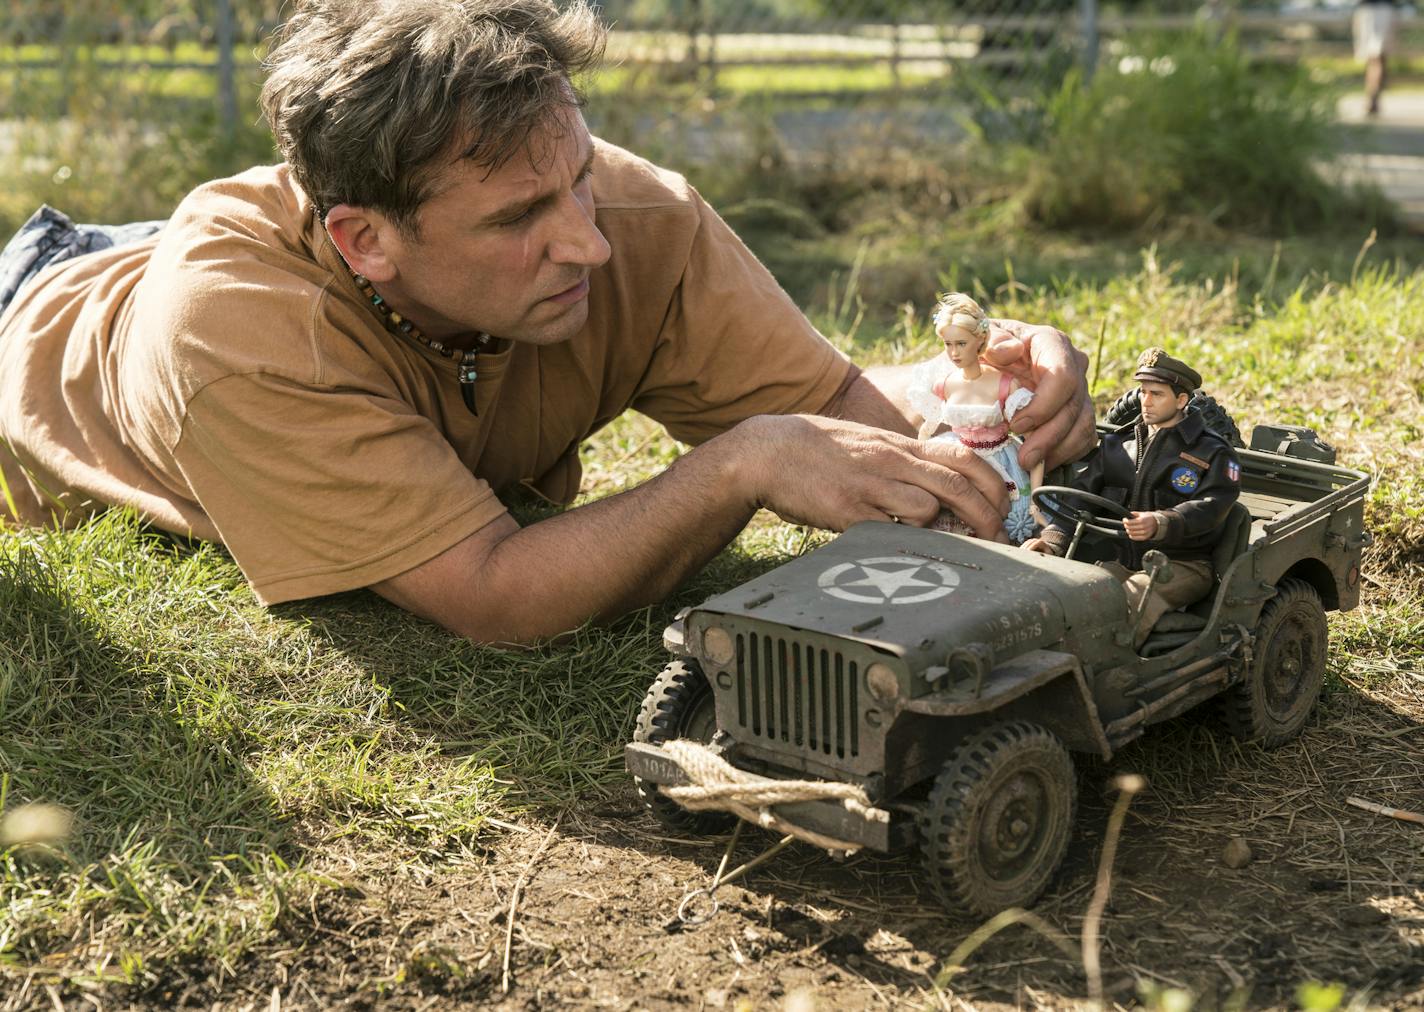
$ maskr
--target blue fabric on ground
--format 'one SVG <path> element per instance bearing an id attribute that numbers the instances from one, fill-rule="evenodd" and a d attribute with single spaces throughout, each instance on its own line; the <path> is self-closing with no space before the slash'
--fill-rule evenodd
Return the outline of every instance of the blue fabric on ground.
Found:
<path id="1" fill-rule="evenodd" d="M 0 252 L 0 315 L 4 312 L 20 288 L 46 266 L 89 253 L 108 249 L 147 238 L 162 228 L 166 221 L 158 220 L 113 226 L 76 224 L 65 214 L 47 205 L 42 205 L 19 230 Z"/>

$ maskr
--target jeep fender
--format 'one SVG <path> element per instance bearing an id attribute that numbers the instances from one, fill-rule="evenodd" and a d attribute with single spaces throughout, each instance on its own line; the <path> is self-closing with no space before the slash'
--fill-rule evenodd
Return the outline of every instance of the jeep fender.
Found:
<path id="1" fill-rule="evenodd" d="M 1058 651 L 1033 649 L 994 667 L 985 679 L 960 681 L 935 693 L 905 701 L 903 711 L 934 717 L 963 718 L 992 713 L 996 719 L 1025 718 L 1052 731 L 1071 751 L 1095 753 L 1108 760 L 1112 752 L 1080 662 L 1074 655 Z"/>

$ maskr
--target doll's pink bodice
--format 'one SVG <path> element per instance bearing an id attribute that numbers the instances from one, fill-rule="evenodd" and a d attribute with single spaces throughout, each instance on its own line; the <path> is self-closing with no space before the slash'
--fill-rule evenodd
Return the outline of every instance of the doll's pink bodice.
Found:
<path id="1" fill-rule="evenodd" d="M 1013 380 L 1007 373 L 1001 373 L 997 401 L 989 405 L 975 404 L 941 404 L 939 417 L 942 422 L 949 425 L 953 431 L 965 445 L 977 450 L 985 450 L 995 448 L 1006 442 L 1009 430 L 1005 407 Z M 942 402 L 945 396 L 945 377 L 941 377 L 933 386 L 933 394 Z"/>

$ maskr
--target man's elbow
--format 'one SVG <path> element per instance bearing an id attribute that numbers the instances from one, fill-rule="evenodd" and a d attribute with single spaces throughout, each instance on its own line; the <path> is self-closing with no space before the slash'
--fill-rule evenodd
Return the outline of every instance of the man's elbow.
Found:
<path id="1" fill-rule="evenodd" d="M 477 646 L 495 648 L 525 650 L 566 641 L 589 622 L 549 620 L 537 614 L 520 614 L 516 611 L 503 610 L 493 613 L 470 614 L 448 624 L 441 623 L 449 631 Z"/>

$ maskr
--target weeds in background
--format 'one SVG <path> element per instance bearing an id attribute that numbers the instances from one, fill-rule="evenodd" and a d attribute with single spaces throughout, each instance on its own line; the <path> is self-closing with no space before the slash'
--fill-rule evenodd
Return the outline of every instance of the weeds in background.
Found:
<path id="1" fill-rule="evenodd" d="M 956 245 L 1011 242 L 1026 222 L 1049 228 L 1083 228 L 1097 233 L 1185 228 L 1216 234 L 1264 228 L 1278 233 L 1355 225 L 1391 227 L 1392 217 L 1377 194 L 1346 191 L 1320 177 L 1317 163 L 1333 153 L 1332 92 L 1306 69 L 1254 67 L 1234 41 L 1181 36 L 1132 44 L 1132 54 L 1102 68 L 1090 83 L 1068 72 L 1057 90 L 1034 98 L 1001 96 L 992 84 L 969 76 L 934 102 L 863 100 L 853 111 L 749 92 L 713 95 L 693 83 L 672 89 L 651 69 L 618 66 L 590 84 L 590 118 L 601 136 L 689 174 L 750 240 L 818 239 L 825 232 L 883 235 L 919 231 L 928 244 L 948 230 Z M 0 128 L 0 232 L 10 232 L 43 200 L 82 220 L 114 222 L 164 217 L 193 185 L 275 158 L 270 137 L 255 111 L 258 75 L 249 53 L 243 55 L 236 125 L 219 124 L 211 72 L 107 66 L 114 55 L 140 57 L 149 49 L 98 46 L 83 38 L 44 50 L 59 65 L 0 81 L 9 116 Z"/>
<path id="2" fill-rule="evenodd" d="M 1333 154 L 1334 91 L 1316 82 L 1306 67 L 1263 68 L 1252 65 L 1235 39 L 1196 34 L 1129 44 L 1117 64 L 1104 66 L 1088 83 L 1075 74 L 1049 102 L 1042 139 L 1015 159 L 1027 182 L 1021 197 L 1028 217 L 1050 227 L 1135 228 L 1172 216 L 1188 216 L 1232 228 L 1262 228 L 1278 233 L 1314 229 L 1370 211 L 1322 178 L 1316 165 Z"/>

